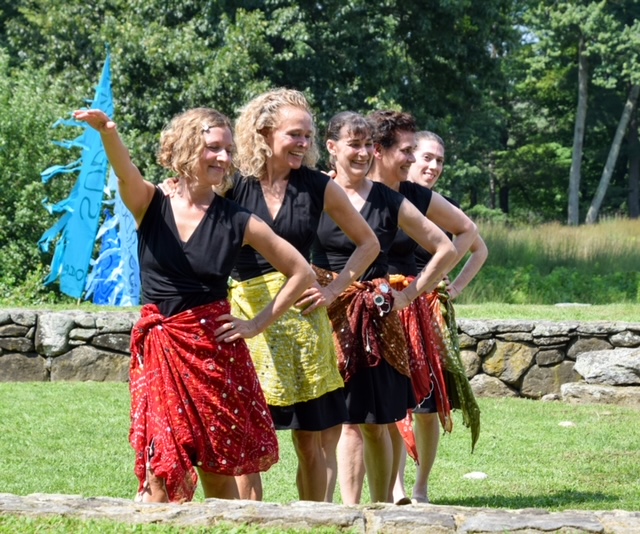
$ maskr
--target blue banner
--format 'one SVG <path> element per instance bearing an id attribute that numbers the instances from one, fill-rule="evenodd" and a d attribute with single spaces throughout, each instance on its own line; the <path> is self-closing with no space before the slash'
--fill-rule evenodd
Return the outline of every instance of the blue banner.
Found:
<path id="1" fill-rule="evenodd" d="M 46 252 L 59 235 L 51 266 L 51 272 L 44 283 L 48 285 L 59 279 L 60 291 L 75 298 L 81 298 L 84 290 L 87 273 L 93 251 L 101 213 L 108 164 L 99 133 L 86 124 L 68 120 L 56 121 L 54 127 L 65 125 L 81 126 L 85 128 L 83 135 L 72 141 L 66 141 L 58 144 L 68 148 L 81 147 L 83 151 L 81 159 L 66 166 L 57 165 L 42 172 L 42 178 L 45 183 L 58 174 L 79 170 L 79 177 L 69 197 L 55 205 L 46 207 L 53 214 L 61 214 L 59 221 L 41 237 L 39 243 L 41 250 Z M 107 54 L 100 81 L 90 107 L 103 110 L 108 116 L 113 116 L 114 108 L 111 89 L 110 56 Z"/>

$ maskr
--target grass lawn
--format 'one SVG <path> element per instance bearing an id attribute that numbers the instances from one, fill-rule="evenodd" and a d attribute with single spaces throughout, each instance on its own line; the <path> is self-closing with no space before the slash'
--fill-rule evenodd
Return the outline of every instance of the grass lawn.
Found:
<path id="1" fill-rule="evenodd" d="M 640 510 L 640 414 L 637 410 L 611 406 L 577 406 L 520 399 L 480 399 L 482 414 L 482 431 L 475 452 L 471 455 L 469 434 L 457 416 L 453 434 L 443 436 L 430 484 L 430 498 L 436 504 L 514 508 Z M 132 498 L 137 487 L 133 473 L 133 453 L 128 443 L 128 385 L 121 383 L 0 383 L 0 491 L 22 495 L 39 492 Z M 265 500 L 284 503 L 296 500 L 295 478 L 296 462 L 288 433 L 280 433 L 281 461 L 264 476 Z M 463 475 L 475 471 L 487 473 L 485 480 L 468 480 Z M 414 465 L 407 467 L 407 488 L 412 486 L 415 472 Z M 200 489 L 195 499 L 203 499 Z M 369 498 L 365 488 L 364 503 Z"/>

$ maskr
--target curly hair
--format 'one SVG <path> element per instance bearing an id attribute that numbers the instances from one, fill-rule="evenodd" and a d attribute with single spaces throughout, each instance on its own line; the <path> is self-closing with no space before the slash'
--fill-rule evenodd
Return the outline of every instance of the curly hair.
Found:
<path id="1" fill-rule="evenodd" d="M 373 133 L 372 137 L 374 143 L 386 149 L 392 147 L 397 141 L 397 132 L 409 132 L 414 133 L 417 129 L 415 118 L 410 113 L 394 111 L 382 110 L 373 112 L 367 117 L 373 126 Z"/>
<path id="2" fill-rule="evenodd" d="M 442 138 L 438 135 L 430 131 L 424 130 L 416 133 L 416 144 L 424 140 L 428 140 L 437 142 L 445 151 L 446 149 L 445 144 Z"/>
<path id="3" fill-rule="evenodd" d="M 163 130 L 160 137 L 160 143 L 157 155 L 157 161 L 161 166 L 174 172 L 179 176 L 185 177 L 188 181 L 194 180 L 200 163 L 200 157 L 206 145 L 202 134 L 210 128 L 227 128 L 233 132 L 230 120 L 223 114 L 214 109 L 201 107 L 192 109 L 175 116 Z M 222 193 L 232 186 L 231 176 L 231 167 L 225 174 L 222 185 L 215 187 Z"/>
<path id="4" fill-rule="evenodd" d="M 267 160 L 274 154 L 266 141 L 263 130 L 278 128 L 280 110 L 285 107 L 296 107 L 308 112 L 313 122 L 313 112 L 304 94 L 300 91 L 284 88 L 277 88 L 261 94 L 251 100 L 241 109 L 235 124 L 236 142 L 236 166 L 244 176 L 262 177 L 266 171 Z M 303 159 L 303 165 L 314 168 L 319 156 L 315 140 L 315 126 L 314 126 L 309 148 Z"/>
<path id="5" fill-rule="evenodd" d="M 348 131 L 348 135 L 355 137 L 372 137 L 373 127 L 367 118 L 358 113 L 351 111 L 344 111 L 333 116 L 329 121 L 325 137 L 325 142 L 328 140 L 338 141 L 340 138 L 340 133 L 343 127 L 347 127 Z M 335 171 L 335 156 L 330 155 L 330 165 Z"/>

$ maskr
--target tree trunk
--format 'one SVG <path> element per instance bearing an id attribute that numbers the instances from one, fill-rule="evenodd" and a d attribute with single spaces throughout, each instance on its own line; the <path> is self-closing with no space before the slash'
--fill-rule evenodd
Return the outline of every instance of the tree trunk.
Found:
<path id="1" fill-rule="evenodd" d="M 509 200 L 510 186 L 506 185 L 499 188 L 499 200 L 500 208 L 503 213 L 509 214 Z"/>
<path id="2" fill-rule="evenodd" d="M 640 217 L 640 142 L 638 132 L 638 101 L 636 100 L 633 112 L 632 111 L 628 133 L 628 142 L 629 184 L 628 204 L 629 206 L 629 218 L 636 219 Z"/>
<path id="3" fill-rule="evenodd" d="M 596 222 L 600 208 L 608 187 L 625 133 L 634 107 L 640 93 L 640 85 L 632 85 L 620 119 L 599 184 L 586 217 L 586 224 L 592 224 Z"/>
<path id="4" fill-rule="evenodd" d="M 581 165 L 587 109 L 588 83 L 588 60 L 585 54 L 585 47 L 584 38 L 581 35 L 578 50 L 578 101 L 574 129 L 574 133 L 572 155 L 572 161 L 570 170 L 568 208 L 568 225 L 579 225 L 579 197 L 581 174 Z"/>

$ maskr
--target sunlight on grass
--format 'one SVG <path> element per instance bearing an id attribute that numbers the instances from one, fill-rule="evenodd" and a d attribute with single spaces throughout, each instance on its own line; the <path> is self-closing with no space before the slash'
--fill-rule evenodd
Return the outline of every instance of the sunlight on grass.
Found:
<path id="1" fill-rule="evenodd" d="M 640 479 L 637 468 L 640 463 L 638 411 L 614 406 L 578 406 L 521 399 L 480 399 L 482 430 L 475 453 L 470 454 L 470 436 L 456 412 L 454 433 L 443 436 L 430 484 L 430 498 L 436 504 L 514 508 L 577 509 L 613 509 L 640 510 Z M 0 383 L 0 398 L 12 401 L 0 403 L 0 488 L 5 492 L 23 495 L 38 492 L 133 498 L 137 482 L 133 474 L 133 454 L 127 440 L 129 420 L 128 385 L 120 383 Z M 282 460 L 264 476 L 265 500 L 285 503 L 298 500 L 295 484 L 296 460 L 288 431 L 279 433 Z M 468 480 L 462 477 L 472 471 L 481 471 L 489 476 L 484 480 Z M 407 488 L 411 489 L 415 476 L 413 464 L 407 466 Z M 559 426 L 564 420 L 576 423 L 571 427 Z M 368 502 L 368 493 L 365 489 L 363 502 Z M 195 499 L 203 500 L 200 490 Z"/>

